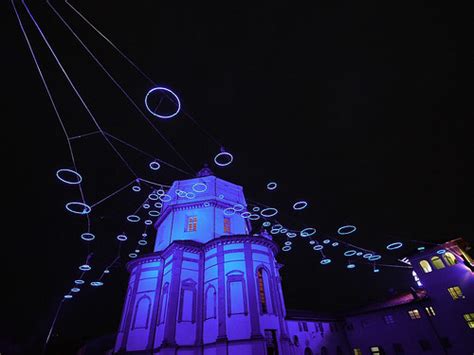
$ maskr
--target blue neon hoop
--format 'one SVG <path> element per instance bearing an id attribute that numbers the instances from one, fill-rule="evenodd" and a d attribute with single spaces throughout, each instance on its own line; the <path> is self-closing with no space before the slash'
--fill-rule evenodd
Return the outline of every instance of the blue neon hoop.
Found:
<path id="1" fill-rule="evenodd" d="M 154 217 L 156 217 L 160 215 L 160 212 L 155 210 L 151 210 L 148 212 L 149 216 Z"/>
<path id="2" fill-rule="evenodd" d="M 127 240 L 127 236 L 123 234 L 121 234 L 116 237 L 117 239 L 118 240 L 122 242 Z"/>
<path id="3" fill-rule="evenodd" d="M 70 299 L 74 297 L 73 296 L 69 294 L 68 294 L 64 295 L 65 300 L 66 299 Z"/>
<path id="4" fill-rule="evenodd" d="M 61 181 L 67 184 L 74 185 L 80 184 L 82 181 L 82 177 L 80 174 L 73 170 L 69 169 L 59 169 L 56 173 L 57 178 Z M 60 176 L 63 173 L 70 173 L 74 175 L 76 179 L 77 180 L 68 180 Z"/>
<path id="5" fill-rule="evenodd" d="M 266 208 L 260 211 L 260 215 L 267 218 L 275 216 L 277 213 L 278 215 L 278 210 L 275 208 L 268 207 L 270 208 Z"/>
<path id="6" fill-rule="evenodd" d="M 135 253 L 129 253 L 129 257 L 132 258 L 136 258 L 138 255 Z"/>
<path id="7" fill-rule="evenodd" d="M 316 229 L 311 227 L 310 228 L 306 228 L 301 231 L 300 232 L 300 236 L 304 238 L 307 237 L 314 235 L 316 233 Z"/>
<path id="8" fill-rule="evenodd" d="M 268 227 L 272 224 L 268 221 L 265 221 L 262 225 L 264 227 Z"/>
<path id="9" fill-rule="evenodd" d="M 392 243 L 386 246 L 386 249 L 389 250 L 393 250 L 401 248 L 403 245 L 403 243 L 401 242 L 396 242 Z"/>
<path id="10" fill-rule="evenodd" d="M 145 204 L 144 203 L 142 207 L 145 209 L 149 209 L 151 207 L 150 204 L 146 203 Z"/>
<path id="11" fill-rule="evenodd" d="M 244 206 L 240 204 L 235 204 L 232 208 L 237 212 L 239 212 L 243 210 L 244 208 Z"/>
<path id="12" fill-rule="evenodd" d="M 147 241 L 145 240 L 140 240 L 139 239 L 138 244 L 143 246 L 146 245 L 147 245 Z"/>
<path id="13" fill-rule="evenodd" d="M 358 252 L 357 251 L 356 256 L 360 256 L 364 254 L 362 252 Z"/>
<path id="14" fill-rule="evenodd" d="M 356 231 L 358 229 L 355 226 L 351 225 L 347 225 L 340 227 L 337 232 L 340 235 L 347 235 L 352 233 Z M 348 229 L 348 231 L 345 230 Z"/>
<path id="15" fill-rule="evenodd" d="M 227 166 L 231 164 L 233 160 L 233 155 L 225 151 L 221 151 L 221 152 L 217 154 L 214 158 L 214 160 L 215 164 L 222 167 Z M 221 162 L 218 160 L 224 157 L 228 160 L 227 161 Z"/>
<path id="16" fill-rule="evenodd" d="M 174 92 L 167 88 L 163 87 L 158 87 L 154 88 L 149 91 L 148 92 L 145 97 L 145 105 L 148 111 L 154 116 L 163 119 L 169 119 L 175 117 L 179 112 L 181 108 L 181 103 L 178 97 Z M 161 115 L 154 112 L 149 108 L 147 100 L 148 100 L 148 96 L 153 92 L 157 91 L 160 90 L 170 93 L 175 99 L 177 104 L 177 108 L 175 112 L 169 115 Z"/>
<path id="17" fill-rule="evenodd" d="M 157 171 L 155 170 L 159 170 L 161 166 L 157 161 L 153 161 L 152 163 L 151 161 L 149 165 L 150 169 Z"/>
<path id="18" fill-rule="evenodd" d="M 133 191 L 136 192 L 137 192 L 141 191 L 141 187 L 137 185 L 134 185 L 132 188 Z"/>
<path id="19" fill-rule="evenodd" d="M 328 239 L 324 239 L 326 240 L 323 240 L 324 245 L 325 244 L 329 244 L 331 241 Z"/>
<path id="20" fill-rule="evenodd" d="M 269 182 L 267 185 L 267 189 L 270 190 L 275 190 L 277 188 L 278 184 L 275 182 Z"/>
<path id="21" fill-rule="evenodd" d="M 163 202 L 168 202 L 172 200 L 172 197 L 169 195 L 165 193 L 166 194 L 164 194 L 160 196 L 159 195 L 159 199 Z"/>
<path id="22" fill-rule="evenodd" d="M 354 250 L 349 250 L 345 252 L 344 251 L 344 256 L 348 257 L 356 255 L 358 253 Z"/>
<path id="23" fill-rule="evenodd" d="M 255 212 L 259 212 L 260 211 L 260 207 L 256 206 L 252 208 L 252 211 Z"/>
<path id="24" fill-rule="evenodd" d="M 129 215 L 128 217 L 127 215 L 127 220 L 130 222 L 135 223 L 140 221 L 140 217 L 136 215 Z"/>
<path id="25" fill-rule="evenodd" d="M 291 250 L 292 249 L 291 246 L 287 245 L 286 245 L 282 247 L 282 251 L 287 252 Z"/>
<path id="26" fill-rule="evenodd" d="M 94 281 L 89 284 L 94 287 L 99 287 L 103 285 L 103 282 L 98 281 Z"/>
<path id="27" fill-rule="evenodd" d="M 149 225 L 153 224 L 153 221 L 149 219 L 148 219 L 144 221 L 144 224 L 148 226 Z"/>
<path id="28" fill-rule="evenodd" d="M 247 218 L 250 220 L 259 220 L 260 218 L 261 217 L 257 214 L 252 214 Z"/>
<path id="29" fill-rule="evenodd" d="M 190 192 L 186 192 L 185 197 L 189 199 L 194 199 L 196 195 L 194 194 L 196 193 Z"/>
<path id="30" fill-rule="evenodd" d="M 85 283 L 84 280 L 80 279 L 78 279 L 73 282 L 77 285 L 80 285 Z"/>
<path id="31" fill-rule="evenodd" d="M 74 201 L 75 202 L 70 202 L 65 205 L 66 210 L 67 210 L 72 213 L 82 215 L 87 214 L 91 212 L 91 207 L 85 203 Z M 84 208 L 82 210 L 82 211 L 75 210 L 72 206 L 76 206 Z"/>
<path id="32" fill-rule="evenodd" d="M 313 250 L 318 251 L 322 250 L 324 247 L 324 246 L 317 244 L 319 245 L 315 245 L 313 248 Z"/>
<path id="33" fill-rule="evenodd" d="M 347 267 L 348 269 L 352 269 L 355 268 L 356 265 L 351 263 L 352 264 L 348 264 Z"/>
<path id="34" fill-rule="evenodd" d="M 75 288 L 71 288 L 71 292 L 76 292 L 74 293 L 80 292 L 80 288 L 74 287 Z"/>
<path id="35" fill-rule="evenodd" d="M 91 241 L 95 239 L 95 235 L 91 233 L 84 233 L 82 234 L 81 235 L 81 239 L 85 240 L 86 241 Z"/>
<path id="36" fill-rule="evenodd" d="M 87 264 L 82 264 L 84 265 L 79 266 L 79 269 L 82 271 L 87 271 L 91 270 L 91 266 Z"/>
<path id="37" fill-rule="evenodd" d="M 370 261 L 373 261 L 380 260 L 382 257 L 379 255 L 373 255 L 367 259 Z"/>
<path id="38" fill-rule="evenodd" d="M 148 195 L 148 198 L 153 201 L 155 201 L 159 199 L 159 195 L 155 193 L 152 193 Z"/>
<path id="39" fill-rule="evenodd" d="M 327 258 L 325 258 L 321 260 L 320 263 L 320 264 L 325 265 L 331 263 L 331 259 Z"/>
<path id="40" fill-rule="evenodd" d="M 249 218 L 251 215 L 251 213 L 247 211 L 244 212 L 239 215 L 243 218 Z"/>
<path id="41" fill-rule="evenodd" d="M 161 202 L 157 202 L 154 204 L 155 208 L 161 208 L 162 207 L 162 203 Z"/>
<path id="42" fill-rule="evenodd" d="M 293 206 L 293 209 L 296 210 L 301 210 L 307 207 L 308 203 L 305 201 L 300 201 L 296 202 Z"/>
<path id="43" fill-rule="evenodd" d="M 333 247 L 336 247 L 340 244 L 338 242 L 334 242 L 331 244 Z"/>
<path id="44" fill-rule="evenodd" d="M 285 244 L 287 246 L 293 245 L 292 244 L 292 242 L 290 241 L 285 241 L 284 245 Z"/>
<path id="45" fill-rule="evenodd" d="M 287 232 L 286 234 L 288 238 L 294 238 L 298 235 L 296 233 L 292 232 Z"/>
<path id="46" fill-rule="evenodd" d="M 231 216 L 235 214 L 236 212 L 234 208 L 230 207 L 229 207 L 225 209 L 224 208 L 223 214 L 227 216 Z"/>

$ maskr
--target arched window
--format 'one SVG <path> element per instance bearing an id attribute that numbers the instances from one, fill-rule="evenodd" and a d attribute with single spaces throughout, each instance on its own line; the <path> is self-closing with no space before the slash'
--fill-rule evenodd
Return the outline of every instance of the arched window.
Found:
<path id="1" fill-rule="evenodd" d="M 160 314 L 159 323 L 164 323 L 166 316 L 166 310 L 168 301 L 169 287 L 169 283 L 165 283 L 162 289 L 162 296 L 161 301 L 162 299 L 160 310 Z"/>
<path id="2" fill-rule="evenodd" d="M 445 267 L 445 266 L 440 257 L 436 256 L 434 256 L 431 258 L 431 262 L 436 269 L 441 269 Z"/>
<path id="3" fill-rule="evenodd" d="M 425 274 L 426 273 L 432 272 L 432 270 L 431 266 L 428 261 L 424 260 L 421 260 L 419 263 L 421 267 Z"/>
<path id="4" fill-rule="evenodd" d="M 196 282 L 191 279 L 187 279 L 182 281 L 180 294 L 180 298 L 178 318 L 178 322 L 190 322 L 195 323 L 195 316 L 196 294 Z"/>
<path id="5" fill-rule="evenodd" d="M 455 257 L 452 253 L 448 252 L 447 252 L 443 254 L 443 257 L 446 262 L 448 266 L 454 265 L 458 262 L 457 261 Z"/>
<path id="6" fill-rule="evenodd" d="M 297 335 L 294 335 L 293 340 L 293 342 L 295 346 L 299 346 L 299 339 Z"/>
<path id="7" fill-rule="evenodd" d="M 207 287 L 205 299 L 206 300 L 205 307 L 206 307 L 205 312 L 205 319 L 217 318 L 216 317 L 216 290 L 214 286 L 211 285 Z"/>
<path id="8" fill-rule="evenodd" d="M 141 328 L 144 329 L 148 328 L 149 317 L 150 317 L 151 300 L 148 296 L 144 295 L 137 302 L 135 308 L 134 321 L 133 319 L 132 329 L 137 329 Z"/>
<path id="9" fill-rule="evenodd" d="M 304 355 L 313 355 L 313 353 L 311 349 L 307 347 L 306 349 L 305 347 Z"/>
<path id="10" fill-rule="evenodd" d="M 260 308 L 262 313 L 272 313 L 272 307 L 271 298 L 270 285 L 269 281 L 268 272 L 262 267 L 257 270 L 257 285 L 259 300 Z"/>
<path id="11" fill-rule="evenodd" d="M 233 315 L 239 314 L 248 315 L 247 300 L 247 293 L 245 283 L 244 273 L 239 270 L 233 270 L 227 274 L 227 311 L 229 317 Z"/>

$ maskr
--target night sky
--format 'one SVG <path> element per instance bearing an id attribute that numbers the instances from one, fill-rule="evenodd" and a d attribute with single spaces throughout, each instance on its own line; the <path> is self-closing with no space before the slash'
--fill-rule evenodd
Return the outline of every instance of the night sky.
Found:
<path id="1" fill-rule="evenodd" d="M 167 122 L 148 116 L 191 166 L 193 175 L 207 162 L 217 176 L 243 186 L 247 199 L 279 208 L 279 222 L 293 229 L 316 226 L 320 240 L 336 235 L 337 228 L 348 223 L 358 226 L 357 232 L 345 238 L 352 244 L 384 253 L 384 263 L 401 265 L 395 259 L 413 251 L 422 242 L 440 242 L 459 237 L 472 240 L 472 135 L 470 131 L 472 90 L 461 90 L 473 77 L 465 65 L 463 34 L 469 31 L 460 10 L 414 1 L 405 6 L 400 3 L 333 1 L 305 7 L 301 4 L 264 2 L 258 8 L 227 2 L 219 7 L 202 4 L 166 4 L 153 1 L 127 2 L 70 1 L 79 10 L 158 84 L 171 88 L 180 96 L 184 110 L 198 122 L 198 127 L 183 114 Z M 13 160 L 11 169 L 2 171 L 8 216 L 4 221 L 4 240 L 13 241 L 13 246 L 2 248 L 8 276 L 13 281 L 1 289 L 12 299 L 2 302 L 8 309 L 2 319 L 1 343 L 36 344 L 43 342 L 59 302 L 72 286 L 88 251 L 80 237 L 85 227 L 85 218 L 65 212 L 64 204 L 80 198 L 76 187 L 59 183 L 54 173 L 59 169 L 72 167 L 66 140 L 37 72 L 11 5 L 5 0 L 2 12 L 10 48 L 2 54 L 3 68 L 10 80 L 7 101 L 11 109 L 3 115 L 4 155 Z M 124 222 L 144 198 L 128 190 L 94 208 L 91 218 L 96 239 L 91 245 L 93 270 L 86 276 L 91 282 L 117 255 L 116 235 L 124 231 L 134 238 L 123 246 L 121 264 L 113 269 L 102 288 L 86 287 L 63 307 L 53 339 L 55 344 L 67 343 L 76 348 L 85 340 L 117 331 L 128 276 L 124 265 L 141 231 Z M 409 269 L 385 268 L 375 275 L 366 264 L 347 271 L 342 246 L 327 253 L 334 261 L 328 266 L 320 265 L 320 254 L 312 250 L 307 240 L 299 238 L 290 253 L 281 253 L 277 260 L 285 265 L 281 270 L 287 308 L 325 312 L 346 310 L 414 286 Z M 184 170 L 191 170 L 157 135 L 72 36 L 45 2 L 30 2 L 29 7 L 75 84 L 104 130 Z M 135 178 L 98 134 L 72 142 L 87 201 L 94 203 Z M 88 115 L 62 75 L 19 0 L 15 3 L 70 136 L 96 131 Z M 52 4 L 144 111 L 143 98 L 153 86 L 61 0 Z M 117 143 L 117 147 L 141 177 L 168 184 L 191 176 L 165 167 L 154 173 L 146 167 L 151 160 Z M 236 157 L 232 166 L 217 168 L 212 162 L 220 147 L 209 134 Z M 397 240 L 406 243 L 402 249 L 387 253 L 384 246 Z M 290 206 L 303 198 L 310 206 L 297 214 Z M 280 188 L 270 193 L 265 187 L 269 181 L 277 181 Z M 141 252 L 153 251 L 151 244 Z"/>

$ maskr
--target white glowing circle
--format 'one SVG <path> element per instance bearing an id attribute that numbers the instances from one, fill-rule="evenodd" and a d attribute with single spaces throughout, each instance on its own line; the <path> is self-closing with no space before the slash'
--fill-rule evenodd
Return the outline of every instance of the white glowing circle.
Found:
<path id="1" fill-rule="evenodd" d="M 79 285 L 84 284 L 84 280 L 80 279 L 78 279 L 73 282 L 77 285 Z"/>
<path id="2" fill-rule="evenodd" d="M 252 208 L 252 211 L 255 212 L 259 212 L 260 211 L 260 207 L 256 206 Z"/>
<path id="3" fill-rule="evenodd" d="M 251 215 L 251 213 L 246 211 L 246 212 L 241 213 L 240 216 L 243 218 L 249 218 Z"/>
<path id="4" fill-rule="evenodd" d="M 138 255 L 135 253 L 129 253 L 129 257 L 132 258 L 136 258 Z"/>
<path id="5" fill-rule="evenodd" d="M 239 212 L 243 210 L 244 208 L 244 206 L 240 204 L 235 204 L 233 207 L 236 212 Z"/>
<path id="6" fill-rule="evenodd" d="M 403 245 L 403 243 L 399 242 L 394 242 L 396 243 L 392 243 L 386 246 L 386 249 L 389 250 L 393 250 L 401 248 Z"/>
<path id="7" fill-rule="evenodd" d="M 284 227 L 280 224 L 276 224 L 272 226 L 272 229 L 278 230 L 278 231 Z"/>
<path id="8" fill-rule="evenodd" d="M 147 245 L 147 241 L 145 240 L 140 240 L 139 239 L 138 244 L 143 246 L 146 245 Z"/>
<path id="9" fill-rule="evenodd" d="M 329 244 L 331 241 L 328 239 L 324 239 L 326 240 L 323 240 L 324 245 L 325 244 Z"/>
<path id="10" fill-rule="evenodd" d="M 145 209 L 149 209 L 150 208 L 150 204 L 146 203 L 144 204 L 143 205 L 144 210 Z"/>
<path id="11" fill-rule="evenodd" d="M 331 263 L 331 259 L 327 258 L 323 259 L 320 261 L 320 264 L 325 265 Z"/>
<path id="12" fill-rule="evenodd" d="M 356 231 L 358 229 L 355 226 L 351 225 L 346 225 L 339 228 L 338 229 L 337 233 L 340 235 L 347 235 L 352 233 Z"/>
<path id="13" fill-rule="evenodd" d="M 64 295 L 65 300 L 66 299 L 70 299 L 74 297 L 73 296 L 68 294 Z"/>
<path id="14" fill-rule="evenodd" d="M 362 252 L 358 252 L 357 251 L 356 256 L 360 256 L 364 254 Z"/>
<path id="15" fill-rule="evenodd" d="M 153 221 L 149 219 L 148 219 L 144 221 L 145 225 L 149 225 L 153 224 Z"/>
<path id="16" fill-rule="evenodd" d="M 367 259 L 370 261 L 376 261 L 381 259 L 382 257 L 379 255 L 374 255 L 370 257 Z"/>
<path id="17" fill-rule="evenodd" d="M 280 233 L 285 234 L 288 232 L 288 229 L 284 228 L 281 228 L 280 231 Z"/>
<path id="18" fill-rule="evenodd" d="M 72 213 L 82 215 L 87 214 L 91 212 L 91 207 L 84 203 L 75 201 L 73 202 L 68 202 L 65 206 L 66 210 L 67 210 Z"/>
<path id="19" fill-rule="evenodd" d="M 292 243 L 291 241 L 290 241 L 286 241 L 284 244 L 288 246 L 293 244 Z"/>
<path id="20" fill-rule="evenodd" d="M 266 217 L 266 218 L 276 216 L 274 215 L 278 214 L 278 210 L 275 208 L 274 208 L 268 207 L 270 208 L 266 208 L 260 211 L 261 216 Z"/>
<path id="21" fill-rule="evenodd" d="M 336 247 L 340 244 L 338 242 L 334 242 L 331 244 L 333 247 Z"/>
<path id="22" fill-rule="evenodd" d="M 305 201 L 300 201 L 296 202 L 293 206 L 293 209 L 296 210 L 301 210 L 307 207 L 308 203 Z"/>
<path id="23" fill-rule="evenodd" d="M 135 223 L 140 221 L 140 217 L 136 215 L 129 215 L 128 217 L 127 215 L 127 220 L 130 222 Z"/>
<path id="24" fill-rule="evenodd" d="M 309 243 L 310 245 L 314 245 L 316 242 L 314 240 L 310 240 Z"/>
<path id="25" fill-rule="evenodd" d="M 318 244 L 319 245 L 315 245 L 313 248 L 313 250 L 318 251 L 322 250 L 324 248 L 323 246 Z"/>
<path id="26" fill-rule="evenodd" d="M 286 234 L 288 238 L 294 238 L 298 235 L 295 233 L 291 232 L 287 232 Z"/>
<path id="27" fill-rule="evenodd" d="M 154 116 L 159 117 L 157 118 L 167 119 L 175 117 L 179 112 L 181 108 L 181 103 L 178 97 L 174 92 L 167 88 L 163 87 L 155 87 L 148 91 L 148 92 L 145 97 L 145 105 L 148 111 Z M 160 91 L 160 90 L 168 93 L 172 95 L 177 105 L 177 107 L 176 111 L 170 114 L 166 115 L 162 115 L 152 111 L 148 105 L 148 98 L 150 94 L 156 91 Z"/>
<path id="28" fill-rule="evenodd" d="M 155 210 L 151 210 L 148 212 L 149 216 L 154 217 L 156 217 L 160 215 L 160 212 Z"/>
<path id="29" fill-rule="evenodd" d="M 291 250 L 292 249 L 291 246 L 287 245 L 286 245 L 282 247 L 282 251 L 287 252 Z"/>
<path id="30" fill-rule="evenodd" d="M 217 197 L 220 199 L 224 199 L 224 195 L 222 194 L 221 194 Z"/>
<path id="31" fill-rule="evenodd" d="M 225 209 L 224 209 L 223 213 L 225 214 L 223 215 L 229 216 L 234 215 L 236 212 L 234 208 L 230 207 Z"/>
<path id="32" fill-rule="evenodd" d="M 110 272 L 110 270 L 106 269 L 102 272 L 105 274 L 109 274 Z"/>
<path id="33" fill-rule="evenodd" d="M 83 271 L 87 271 L 91 270 L 91 266 L 87 264 L 82 264 L 84 265 L 79 266 L 79 270 Z"/>
<path id="34" fill-rule="evenodd" d="M 85 240 L 86 241 L 91 241 L 95 239 L 95 235 L 91 233 L 84 233 L 82 234 L 81 235 L 81 239 Z"/>
<path id="35" fill-rule="evenodd" d="M 82 181 L 82 177 L 80 174 L 73 170 L 69 169 L 59 169 L 56 173 L 57 178 L 61 181 L 67 184 L 74 185 L 80 184 Z M 64 173 L 68 174 L 72 174 L 74 177 L 74 179 L 65 179 L 67 178 L 60 176 L 64 174 Z"/>
<path id="36" fill-rule="evenodd" d="M 271 223 L 267 221 L 263 223 L 262 226 L 264 227 L 268 227 L 272 224 Z"/>
<path id="37" fill-rule="evenodd" d="M 271 229 L 270 233 L 273 234 L 278 234 L 279 232 L 279 230 Z"/>
<path id="38" fill-rule="evenodd" d="M 155 208 L 161 208 L 162 207 L 162 203 L 160 202 L 156 202 L 154 205 Z"/>
<path id="39" fill-rule="evenodd" d="M 252 214 L 248 217 L 250 221 L 251 220 L 259 220 L 260 218 L 261 217 L 257 214 Z"/>
<path id="40" fill-rule="evenodd" d="M 139 249 L 135 249 L 135 253 L 139 253 L 141 251 Z"/>
<path id="41" fill-rule="evenodd" d="M 148 235 L 147 233 L 142 233 L 142 237 L 146 238 Z"/>
<path id="42" fill-rule="evenodd" d="M 184 191 L 179 191 L 178 196 L 184 198 L 182 197 L 186 197 L 187 193 Z"/>
<path id="43" fill-rule="evenodd" d="M 371 253 L 367 253 L 363 255 L 363 258 L 370 259 L 371 256 L 372 258 L 373 254 Z"/>
<path id="44" fill-rule="evenodd" d="M 209 207 L 210 205 L 210 203 L 209 202 L 205 202 L 204 205 L 204 207 Z"/>
<path id="45" fill-rule="evenodd" d="M 148 198 L 153 201 L 155 201 L 159 199 L 159 195 L 155 193 L 152 193 L 148 195 Z"/>
<path id="46" fill-rule="evenodd" d="M 141 187 L 137 185 L 134 185 L 132 188 L 133 191 L 136 192 L 137 192 L 141 191 Z"/>
<path id="47" fill-rule="evenodd" d="M 155 170 L 155 171 L 160 169 L 161 165 L 156 161 L 154 161 L 149 164 L 150 169 Z"/>
<path id="48" fill-rule="evenodd" d="M 300 236 L 303 237 L 308 237 L 314 235 L 316 233 L 316 229 L 311 227 L 310 228 L 306 228 L 301 231 L 300 232 Z"/>
<path id="49" fill-rule="evenodd" d="M 74 293 L 80 292 L 80 288 L 74 287 L 75 288 L 71 288 L 71 292 L 76 292 Z"/>
<path id="50" fill-rule="evenodd" d="M 165 193 L 166 192 L 162 189 L 160 189 L 156 191 L 156 195 L 157 194 L 160 196 L 164 195 Z"/>
<path id="51" fill-rule="evenodd" d="M 204 183 L 199 182 L 192 185 L 192 190 L 197 193 L 201 193 L 206 191 L 207 189 L 207 185 Z"/>
<path id="52" fill-rule="evenodd" d="M 270 190 L 275 190 L 277 188 L 278 184 L 275 182 L 269 182 L 267 185 L 267 189 Z"/>
<path id="53" fill-rule="evenodd" d="M 159 199 L 163 202 L 168 202 L 172 200 L 172 197 L 171 196 L 167 194 L 164 194 L 160 196 Z"/>
<path id="54" fill-rule="evenodd" d="M 116 237 L 117 239 L 118 240 L 122 242 L 122 241 L 126 241 L 127 240 L 127 236 L 123 234 L 122 234 L 120 235 L 119 235 Z"/>
<path id="55" fill-rule="evenodd" d="M 99 287 L 103 285 L 103 282 L 98 281 L 94 281 L 89 284 L 94 287 Z"/>
<path id="56" fill-rule="evenodd" d="M 229 153 L 224 151 L 219 152 L 214 158 L 214 160 L 215 164 L 222 167 L 227 166 L 231 164 L 233 160 L 233 158 L 232 154 Z"/>
<path id="57" fill-rule="evenodd" d="M 358 253 L 354 250 L 349 250 L 345 252 L 344 251 L 344 256 L 348 257 L 356 255 Z"/>

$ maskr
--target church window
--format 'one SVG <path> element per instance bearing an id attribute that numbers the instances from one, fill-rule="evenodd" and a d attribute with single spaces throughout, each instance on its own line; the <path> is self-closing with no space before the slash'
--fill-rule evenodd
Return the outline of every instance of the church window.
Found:
<path id="1" fill-rule="evenodd" d="M 178 322 L 190 322 L 195 323 L 195 315 L 196 293 L 196 282 L 191 279 L 187 279 L 182 282 L 180 296 L 179 311 Z"/>
<path id="2" fill-rule="evenodd" d="M 463 315 L 464 319 L 466 322 L 469 328 L 473 329 L 474 327 L 474 313 L 468 313 Z"/>
<path id="3" fill-rule="evenodd" d="M 448 291 L 454 301 L 455 300 L 462 298 L 466 298 L 465 297 L 462 292 L 462 291 L 459 286 L 456 286 L 448 288 Z"/>
<path id="4" fill-rule="evenodd" d="M 443 257 L 449 267 L 450 266 L 455 265 L 457 262 L 455 257 L 452 253 L 448 252 L 447 252 L 443 254 Z"/>
<path id="5" fill-rule="evenodd" d="M 206 293 L 206 298 L 205 296 L 206 302 L 206 309 L 205 313 L 206 315 L 206 319 L 216 318 L 216 290 L 214 286 L 211 285 L 207 288 Z"/>
<path id="6" fill-rule="evenodd" d="M 187 218 L 186 231 L 189 232 L 193 232 L 197 231 L 197 216 L 188 216 Z"/>
<path id="7" fill-rule="evenodd" d="M 270 285 L 269 281 L 268 272 L 263 268 L 259 268 L 257 271 L 257 282 L 258 296 L 261 312 L 265 314 L 268 313 L 272 313 L 271 295 L 270 290 Z"/>
<path id="8" fill-rule="evenodd" d="M 445 267 L 445 266 L 440 257 L 436 256 L 435 256 L 431 258 L 431 262 L 436 269 L 441 269 Z"/>
<path id="9" fill-rule="evenodd" d="M 431 317 L 435 316 L 436 314 L 433 307 L 431 306 L 427 307 L 425 307 L 425 309 L 428 315 Z"/>
<path id="10" fill-rule="evenodd" d="M 231 233 L 231 219 L 227 217 L 224 217 L 224 233 Z"/>
<path id="11" fill-rule="evenodd" d="M 424 273 L 428 273 L 432 272 L 432 270 L 431 266 L 428 261 L 424 260 L 421 260 L 419 264 L 420 264 L 421 267 L 424 272 Z"/>
<path id="12" fill-rule="evenodd" d="M 151 300 L 148 296 L 144 295 L 137 302 L 135 307 L 135 311 L 132 329 L 140 329 L 140 328 L 144 329 L 148 328 L 149 317 L 150 317 Z"/>
<path id="13" fill-rule="evenodd" d="M 227 276 L 227 304 L 228 316 L 236 314 L 243 314 L 247 315 L 248 312 L 247 307 L 247 301 L 245 284 L 245 280 L 242 272 L 237 270 L 230 273 L 235 273 Z"/>
<path id="14" fill-rule="evenodd" d="M 355 348 L 353 349 L 354 355 L 362 355 L 362 352 L 360 348 Z"/>
<path id="15" fill-rule="evenodd" d="M 413 320 L 420 319 L 421 317 L 420 313 L 419 313 L 418 309 L 415 309 L 408 311 L 408 313 L 411 319 Z"/>

